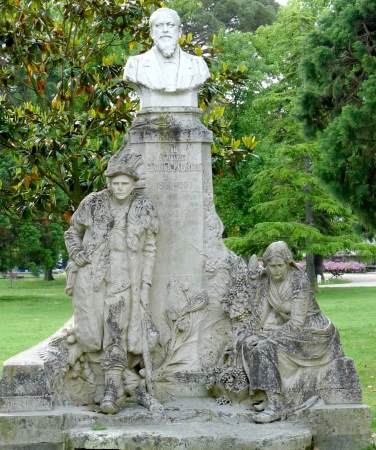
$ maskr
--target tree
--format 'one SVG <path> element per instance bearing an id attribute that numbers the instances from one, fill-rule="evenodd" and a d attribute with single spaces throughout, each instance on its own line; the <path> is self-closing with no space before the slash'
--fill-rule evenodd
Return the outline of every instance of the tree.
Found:
<path id="1" fill-rule="evenodd" d="M 140 50 L 149 39 L 145 19 L 151 8 L 159 5 L 158 0 L 140 2 L 72 1 L 61 2 L 34 0 L 29 2 L 8 0 L 2 8 L 0 29 L 1 43 L 0 88 L 0 146 L 14 158 L 14 199 L 24 209 L 54 210 L 58 196 L 67 198 L 65 206 L 76 205 L 88 191 L 96 188 L 102 181 L 100 177 L 109 154 L 113 150 L 131 121 L 136 103 L 129 100 L 129 88 L 119 80 L 127 51 L 133 48 Z"/>
<path id="2" fill-rule="evenodd" d="M 213 35 L 218 34 L 222 31 L 231 31 L 252 32 L 256 30 L 259 26 L 272 23 L 275 18 L 279 5 L 275 0 L 203 0 L 192 0 L 188 1 L 184 0 L 169 0 L 167 4 L 178 11 L 182 17 L 184 25 L 184 31 L 187 33 L 191 32 L 196 40 L 202 43 L 209 41 Z"/>
<path id="3" fill-rule="evenodd" d="M 229 221 L 222 198 L 229 197 L 248 198 L 240 218 L 247 218 L 247 222 L 239 222 L 249 226 L 249 230 L 235 229 L 233 223 L 229 223 L 232 236 L 227 241 L 228 245 L 239 253 L 248 255 L 258 253 L 274 240 L 285 239 L 298 255 L 306 254 L 311 282 L 315 282 L 313 254 L 328 255 L 345 248 L 365 249 L 360 237 L 353 231 L 356 220 L 349 209 L 336 200 L 317 176 L 316 167 L 320 162 L 321 156 L 315 141 L 306 142 L 302 127 L 296 119 L 296 101 L 300 80 L 299 65 L 303 52 L 303 43 L 306 36 L 314 27 L 321 4 L 296 0 L 279 12 L 277 19 L 272 25 L 258 28 L 252 41 L 262 61 L 259 67 L 264 70 L 263 80 L 258 85 L 258 89 L 248 89 L 244 104 L 233 113 L 238 116 L 234 133 L 255 135 L 259 142 L 256 151 L 258 157 L 244 163 L 240 171 L 240 177 L 225 172 L 223 181 L 216 181 L 216 193 L 222 195 L 217 204 L 227 226 Z"/>
<path id="4" fill-rule="evenodd" d="M 324 181 L 331 187 L 338 197 L 348 202 L 369 226 L 376 228 L 376 130 L 375 126 L 376 112 L 376 4 L 367 0 L 334 0 L 325 15 L 321 17 L 312 33 L 308 36 L 302 66 L 304 81 L 300 99 L 300 116 L 304 123 L 308 136 L 318 136 L 320 152 L 323 156 L 320 173 Z"/>
<path id="5" fill-rule="evenodd" d="M 11 222 L 9 217 L 4 215 L 0 215 L 0 272 L 7 272 L 16 266 L 16 259 L 14 251 L 16 243 L 16 236 L 13 231 Z"/>
<path id="6" fill-rule="evenodd" d="M 18 227 L 17 234 L 18 234 L 16 244 L 17 257 L 16 261 L 18 266 L 28 268 L 35 272 L 42 269 L 44 273 L 44 277 L 46 281 L 53 280 L 52 271 L 60 260 L 65 252 L 64 235 L 63 226 L 57 223 L 51 223 L 46 217 L 38 221 L 27 221 L 23 223 Z"/>
<path id="7" fill-rule="evenodd" d="M 52 271 L 66 254 L 64 240 L 64 230 L 62 225 L 57 223 L 52 222 L 45 216 L 38 219 L 20 221 L 17 217 L 9 215 L 0 214 L 0 272 L 6 272 L 17 268 L 26 268 L 36 273 L 43 269 L 45 280 L 53 280 Z"/>
<path id="8" fill-rule="evenodd" d="M 147 0 L 132 2 L 116 0 L 109 4 L 106 0 L 73 1 L 34 0 L 28 1 L 8 0 L 1 10 L 0 28 L 0 150 L 13 160 L 10 181 L 2 187 L 2 200 L 25 216 L 40 211 L 62 215 L 68 220 L 72 211 L 87 193 L 104 186 L 103 172 L 109 157 L 119 148 L 125 133 L 130 126 L 138 105 L 127 84 L 121 80 L 123 67 L 128 54 L 141 52 L 151 46 L 147 21 L 151 11 L 160 5 L 159 0 Z M 220 112 L 228 99 L 227 93 L 247 77 L 241 68 L 230 71 L 219 66 L 213 73 L 212 80 L 203 90 L 200 104 L 205 108 L 205 120 L 215 133 L 226 134 L 229 129 Z M 181 44 L 195 53 L 214 61 L 217 50 L 213 44 L 203 49 L 192 42 L 192 36 L 182 36 Z M 237 149 L 235 145 L 231 153 L 236 155 Z"/>

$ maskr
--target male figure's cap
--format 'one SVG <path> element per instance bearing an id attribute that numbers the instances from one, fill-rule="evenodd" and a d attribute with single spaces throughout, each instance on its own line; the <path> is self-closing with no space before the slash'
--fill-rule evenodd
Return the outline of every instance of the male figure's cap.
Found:
<path id="1" fill-rule="evenodd" d="M 139 176 L 137 173 L 137 168 L 139 164 L 139 160 L 140 156 L 138 155 L 130 155 L 129 157 L 125 156 L 124 157 L 116 155 L 113 155 L 110 159 L 106 170 L 104 173 L 105 176 L 111 178 L 120 175 L 126 175 L 137 181 L 139 180 Z"/>

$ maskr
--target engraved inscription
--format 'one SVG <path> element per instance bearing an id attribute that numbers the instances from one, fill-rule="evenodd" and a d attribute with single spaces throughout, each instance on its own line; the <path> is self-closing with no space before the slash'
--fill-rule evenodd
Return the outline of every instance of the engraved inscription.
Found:
<path id="1" fill-rule="evenodd" d="M 202 167 L 200 163 L 193 163 L 190 161 L 188 161 L 187 155 L 182 153 L 174 152 L 169 153 L 165 152 L 160 155 L 157 160 L 147 162 L 146 167 L 146 172 L 156 172 L 160 173 L 171 172 L 200 172 Z"/>
<path id="2" fill-rule="evenodd" d="M 45 397 L 19 396 L 14 396 L 10 397 L 2 397 L 0 400 L 0 411 L 11 412 L 23 411 L 44 410 L 52 410 L 52 405 L 51 400 Z"/>
<path id="3" fill-rule="evenodd" d="M 170 191 L 174 192 L 178 191 L 183 192 L 189 192 L 193 190 L 193 186 L 191 182 L 184 182 L 186 181 L 178 182 L 180 181 L 172 182 L 164 181 L 159 183 L 158 184 L 158 190 L 163 191 Z"/>

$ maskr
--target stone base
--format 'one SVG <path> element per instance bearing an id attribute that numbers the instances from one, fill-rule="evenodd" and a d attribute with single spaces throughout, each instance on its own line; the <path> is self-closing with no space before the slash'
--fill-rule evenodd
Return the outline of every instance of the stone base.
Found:
<path id="1" fill-rule="evenodd" d="M 172 449 L 213 450 L 221 449 L 226 450 L 230 449 L 259 450 L 263 449 L 274 450 L 307 450 L 311 448 L 312 437 L 310 431 L 295 425 L 289 425 L 280 423 L 275 425 L 259 426 L 247 424 L 234 425 L 215 423 L 190 423 L 185 425 L 177 424 L 146 426 L 129 426 L 119 429 L 114 428 L 103 431 L 82 430 L 70 432 L 67 441 L 67 450 L 86 449 L 125 449 L 129 450 L 148 449 L 159 449 L 168 450 Z"/>
<path id="2" fill-rule="evenodd" d="M 91 411 L 87 408 L 61 408 L 49 411 L 0 414 L 0 450 L 67 450 L 90 449 L 104 450 L 158 449 L 219 449 L 308 450 L 314 448 L 322 450 L 363 450 L 369 445 L 370 433 L 370 409 L 364 405 L 329 405 L 317 406 L 302 412 L 285 421 L 262 425 L 252 423 L 250 411 L 244 405 L 230 406 L 220 406 L 212 399 L 181 399 L 165 404 L 166 418 L 161 419 L 153 416 L 149 411 L 137 405 L 129 405 L 116 416 L 108 416 Z"/>

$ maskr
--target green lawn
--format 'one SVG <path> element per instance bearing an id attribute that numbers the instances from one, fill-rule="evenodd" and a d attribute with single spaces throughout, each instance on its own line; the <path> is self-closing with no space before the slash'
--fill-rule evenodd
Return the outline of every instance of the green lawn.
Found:
<path id="1" fill-rule="evenodd" d="M 64 292 L 65 278 L 61 278 L 55 281 L 45 281 L 33 278 L 25 278 L 25 280 L 11 280 L 0 279 L 0 373 L 4 360 L 36 344 L 56 331 L 72 314 L 71 300 Z"/>
<path id="2" fill-rule="evenodd" d="M 71 301 L 64 293 L 65 278 L 51 282 L 47 282 L 35 279 L 29 279 L 13 281 L 5 280 L 0 280 L 0 366 L 9 357 L 37 343 L 53 333 L 70 317 L 72 312 Z M 332 320 L 340 331 L 346 354 L 355 360 L 363 386 L 364 402 L 372 407 L 373 417 L 373 428 L 376 432 L 376 288 L 329 288 L 319 290 L 318 299 L 321 307 Z"/>
<path id="3" fill-rule="evenodd" d="M 349 280 L 345 278 L 337 278 L 331 277 L 333 278 L 326 279 L 323 284 L 325 285 L 330 284 L 346 284 L 351 283 L 351 280 Z"/>
<path id="4" fill-rule="evenodd" d="M 374 288 L 328 288 L 320 289 L 317 298 L 323 311 L 328 315 L 340 331 L 342 341 L 346 355 L 352 357 L 355 361 L 358 372 L 360 377 L 363 390 L 364 402 L 372 407 L 373 422 L 372 427 L 376 432 L 376 324 L 376 287 Z"/>

